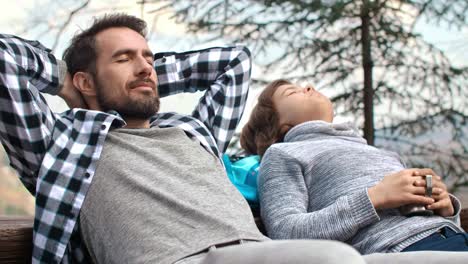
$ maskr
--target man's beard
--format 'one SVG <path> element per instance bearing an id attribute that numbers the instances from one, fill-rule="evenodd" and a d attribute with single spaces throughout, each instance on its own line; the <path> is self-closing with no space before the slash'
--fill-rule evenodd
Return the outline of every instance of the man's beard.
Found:
<path id="1" fill-rule="evenodd" d="M 132 97 L 130 96 L 120 99 L 120 101 L 113 100 L 109 100 L 109 97 L 105 95 L 104 89 L 105 89 L 97 79 L 98 78 L 94 78 L 97 92 L 97 100 L 99 104 L 103 111 L 115 110 L 125 119 L 135 119 L 148 120 L 153 116 L 159 111 L 160 101 L 159 96 L 155 95 L 145 97 L 144 95 L 138 96 L 139 98 Z"/>

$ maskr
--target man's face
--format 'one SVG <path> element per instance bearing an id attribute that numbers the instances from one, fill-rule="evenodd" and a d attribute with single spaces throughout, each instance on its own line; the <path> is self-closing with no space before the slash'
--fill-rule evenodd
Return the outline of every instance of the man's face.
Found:
<path id="1" fill-rule="evenodd" d="M 97 100 L 102 111 L 115 110 L 125 118 L 147 119 L 159 111 L 159 97 L 157 89 L 157 80 L 156 73 L 153 66 L 153 55 L 148 46 L 144 37 L 129 28 L 120 27 L 104 30 L 96 35 L 96 49 L 97 53 L 96 68 L 96 73 L 94 77 L 94 84 L 97 95 Z"/>
<path id="2" fill-rule="evenodd" d="M 278 113 L 281 125 L 288 125 L 292 127 L 307 121 L 320 120 L 332 122 L 333 118 L 333 109 L 331 101 L 325 96 L 310 86 L 302 87 L 292 84 L 286 84 L 279 86 L 273 95 L 273 102 Z"/>

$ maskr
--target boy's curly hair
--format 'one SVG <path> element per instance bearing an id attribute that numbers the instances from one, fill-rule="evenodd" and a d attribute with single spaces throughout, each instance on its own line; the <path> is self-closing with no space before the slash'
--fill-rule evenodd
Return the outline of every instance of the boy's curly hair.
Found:
<path id="1" fill-rule="evenodd" d="M 240 138 L 240 142 L 243 149 L 249 154 L 256 154 L 263 156 L 268 147 L 275 143 L 283 140 L 284 135 L 281 131 L 279 120 L 279 116 L 275 108 L 273 101 L 273 95 L 279 86 L 291 83 L 283 79 L 279 79 L 270 83 L 259 96 L 257 105 L 253 109 L 250 117 L 246 125 L 243 127 Z"/>

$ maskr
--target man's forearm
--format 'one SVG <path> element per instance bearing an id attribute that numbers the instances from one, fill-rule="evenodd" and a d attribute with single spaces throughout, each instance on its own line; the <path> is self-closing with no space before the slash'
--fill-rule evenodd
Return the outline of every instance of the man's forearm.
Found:
<path id="1" fill-rule="evenodd" d="M 5 65 L 11 65 L 11 67 L 6 67 L 1 70 L 0 74 L 5 75 L 16 75 L 20 78 L 32 83 L 34 88 L 36 88 L 41 92 L 52 94 L 57 94 L 59 89 L 61 74 L 59 68 L 58 61 L 50 51 L 37 41 L 30 41 L 12 35 L 0 34 L 1 50 Z M 25 89 L 28 87 L 20 87 Z M 13 68 L 15 72 L 12 71 Z"/>
<path id="2" fill-rule="evenodd" d="M 180 53 L 169 52 L 155 54 L 155 68 L 158 78 L 158 88 L 161 97 L 184 92 L 190 92 L 203 91 L 211 87 L 222 75 L 228 71 L 234 71 L 228 76 L 231 78 L 243 76 L 250 80 L 250 53 L 247 48 L 240 46 L 219 48 L 218 47 Z"/>
<path id="3" fill-rule="evenodd" d="M 205 91 L 191 115 L 203 122 L 210 131 L 217 144 L 219 151 L 224 152 L 227 148 L 244 110 L 249 88 L 251 69 L 250 51 L 245 47 L 237 46 L 228 48 L 214 48 L 177 54 L 173 53 L 156 56 L 155 68 L 158 76 L 158 89 L 161 97 L 182 92 L 188 92 Z"/>
<path id="4" fill-rule="evenodd" d="M 17 171 L 25 185 L 31 193 L 35 193 L 35 187 L 37 172 L 49 143 L 55 120 L 55 116 L 49 108 L 46 102 L 39 92 L 55 93 L 58 89 L 59 81 L 57 61 L 49 51 L 37 42 L 24 40 L 10 35 L 0 35 L 0 112 L 2 112 L 0 123 L 0 139 L 9 157 L 11 166 Z"/>

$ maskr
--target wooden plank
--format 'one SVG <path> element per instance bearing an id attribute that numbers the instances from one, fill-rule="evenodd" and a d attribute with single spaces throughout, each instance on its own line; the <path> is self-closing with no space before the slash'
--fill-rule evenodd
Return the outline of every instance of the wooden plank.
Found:
<path id="1" fill-rule="evenodd" d="M 16 217 L 12 216 L 0 216 L 0 263 L 31 263 L 32 243 L 32 238 L 33 218 L 20 216 Z"/>

